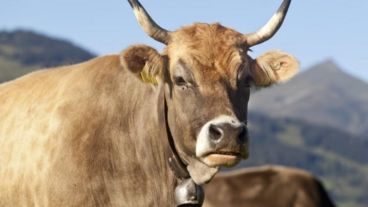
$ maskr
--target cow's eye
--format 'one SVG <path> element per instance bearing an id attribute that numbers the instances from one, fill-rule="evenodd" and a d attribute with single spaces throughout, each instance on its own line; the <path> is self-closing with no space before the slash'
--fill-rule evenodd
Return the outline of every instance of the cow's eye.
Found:
<path id="1" fill-rule="evenodd" d="M 183 86 L 187 85 L 187 83 L 183 77 L 179 76 L 178 76 L 174 78 L 175 85 L 179 86 Z"/>
<path id="2" fill-rule="evenodd" d="M 238 85 L 246 87 L 250 87 L 250 83 L 249 78 L 247 74 L 246 67 L 243 67 L 239 69 L 237 76 Z"/>
<path id="3" fill-rule="evenodd" d="M 238 82 L 245 82 L 247 78 L 246 76 L 247 76 L 246 70 L 243 66 L 238 72 L 237 77 Z"/>

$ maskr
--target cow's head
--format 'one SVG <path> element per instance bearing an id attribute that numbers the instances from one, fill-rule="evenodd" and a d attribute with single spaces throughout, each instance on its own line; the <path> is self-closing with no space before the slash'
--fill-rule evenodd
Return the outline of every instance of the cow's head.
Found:
<path id="1" fill-rule="evenodd" d="M 249 57 L 248 52 L 252 46 L 262 43 L 272 37 L 280 27 L 288 10 L 290 0 L 284 0 L 278 11 L 265 26 L 255 33 L 244 34 L 217 24 L 196 24 L 182 28 L 171 33 L 157 25 L 151 18 L 139 2 L 135 0 L 129 0 L 140 25 L 148 35 L 167 46 L 162 55 L 150 47 L 142 45 L 131 47 L 122 53 L 122 60 L 132 72 L 142 75 L 143 79 L 150 84 L 160 82 L 164 84 L 166 100 L 168 109 L 168 124 L 178 152 L 182 160 L 188 165 L 188 169 L 192 177 L 198 184 L 208 181 L 214 174 L 220 166 L 232 166 L 248 156 L 247 109 L 251 86 L 266 87 L 290 78 L 297 72 L 298 62 L 289 54 L 278 51 L 268 52 L 255 59 Z"/>

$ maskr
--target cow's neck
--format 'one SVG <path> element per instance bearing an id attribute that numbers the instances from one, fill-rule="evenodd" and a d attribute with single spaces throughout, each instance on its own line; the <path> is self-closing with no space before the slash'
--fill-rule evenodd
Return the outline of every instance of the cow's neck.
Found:
<path id="1" fill-rule="evenodd" d="M 176 149 L 174 141 L 168 122 L 167 114 L 168 112 L 166 99 L 165 101 L 165 123 L 168 141 L 167 142 L 168 165 L 173 172 L 176 178 L 181 180 L 188 179 L 190 178 L 190 174 L 186 168 L 186 166 L 180 157 Z"/>
<path id="2" fill-rule="evenodd" d="M 190 178 L 189 174 L 175 149 L 175 145 L 166 121 L 167 112 L 166 110 L 163 86 L 154 86 L 140 82 L 136 77 L 130 77 L 128 75 L 126 80 L 120 82 L 128 83 L 124 86 L 125 93 L 121 101 L 121 111 L 123 112 L 124 122 L 122 125 L 127 127 L 121 128 L 121 138 L 118 144 L 122 155 L 126 158 L 116 165 L 121 167 L 117 171 L 121 173 L 121 185 L 125 188 L 131 189 L 122 193 L 124 198 L 119 198 L 128 201 L 132 201 L 136 203 L 126 203 L 125 206 L 175 206 L 175 190 L 180 191 L 179 194 L 188 190 L 189 194 L 180 197 L 186 204 L 195 203 L 195 206 L 201 206 L 203 199 L 203 192 L 201 187 L 195 184 Z M 171 158 L 174 168 L 169 167 L 169 160 Z"/>
<path id="3" fill-rule="evenodd" d="M 173 192 L 176 180 L 174 175 L 167 165 L 167 136 L 165 128 L 164 103 L 163 92 L 159 85 L 155 88 L 147 84 L 142 83 L 135 77 L 130 76 L 125 79 L 124 97 L 122 97 L 121 104 L 122 117 L 124 118 L 121 131 L 121 136 L 118 141 L 120 156 L 123 156 L 117 164 L 119 167 L 116 172 L 121 173 L 120 180 L 121 189 L 120 194 L 124 194 L 119 198 L 133 203 L 125 203 L 124 206 L 174 206 L 174 197 Z"/>
<path id="4" fill-rule="evenodd" d="M 186 166 L 180 157 L 176 149 L 174 141 L 168 122 L 167 112 L 168 114 L 166 98 L 165 100 L 165 123 L 167 135 L 167 151 L 168 159 L 167 157 L 169 167 L 176 177 L 177 183 L 175 187 L 175 202 L 177 206 L 202 206 L 204 199 L 204 192 L 202 186 L 197 185 L 192 179 L 188 171 Z"/>

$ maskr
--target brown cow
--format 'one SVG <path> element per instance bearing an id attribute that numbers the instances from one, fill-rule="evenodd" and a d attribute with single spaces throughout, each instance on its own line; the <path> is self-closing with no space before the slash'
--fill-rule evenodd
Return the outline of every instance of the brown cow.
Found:
<path id="1" fill-rule="evenodd" d="M 151 18 L 138 1 L 130 0 L 131 5 L 141 26 L 153 38 L 168 45 L 162 54 L 147 45 L 131 46 L 120 54 L 102 57 L 80 64 L 32 73 L 16 80 L 0 85 L 0 206 L 69 206 L 175 206 L 175 199 L 178 204 L 201 204 L 201 184 L 209 181 L 221 166 L 232 166 L 247 156 L 247 108 L 250 86 L 268 86 L 292 77 L 297 71 L 298 63 L 292 56 L 280 51 L 269 52 L 253 60 L 247 53 L 249 48 L 271 38 L 282 24 L 291 0 L 284 0 L 279 10 L 264 27 L 257 32 L 245 35 L 218 24 L 196 24 L 170 32 L 158 26 Z"/>
<path id="2" fill-rule="evenodd" d="M 247 168 L 240 170 L 225 173 L 221 173 L 215 176 L 210 183 L 204 186 L 206 196 L 203 207 L 334 207 L 334 205 L 320 181 L 311 174 L 303 170 L 288 167 L 276 166 L 263 166 L 261 167 Z"/>

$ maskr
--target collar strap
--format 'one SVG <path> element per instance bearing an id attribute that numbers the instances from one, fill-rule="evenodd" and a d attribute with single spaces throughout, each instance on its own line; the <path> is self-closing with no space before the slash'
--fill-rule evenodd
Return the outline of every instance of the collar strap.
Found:
<path id="1" fill-rule="evenodd" d="M 166 99 L 164 99 L 165 115 L 165 121 L 168 140 L 167 150 L 168 158 L 168 163 L 170 168 L 173 172 L 176 178 L 180 180 L 175 188 L 175 201 L 177 207 L 187 206 L 200 207 L 203 205 L 204 197 L 204 192 L 202 187 L 194 183 L 184 163 L 181 159 L 176 149 L 173 138 L 168 123 L 167 108 Z"/>
<path id="2" fill-rule="evenodd" d="M 165 120 L 166 128 L 168 139 L 168 145 L 167 149 L 168 157 L 168 163 L 170 168 L 174 173 L 176 177 L 182 180 L 185 179 L 190 178 L 190 174 L 186 168 L 186 166 L 179 156 L 175 146 L 174 142 L 168 123 L 168 115 L 167 117 L 168 111 L 166 102 L 166 98 L 164 101 L 165 109 Z"/>
<path id="3" fill-rule="evenodd" d="M 169 154 L 168 163 L 170 168 L 174 173 L 176 177 L 182 180 L 185 179 L 190 178 L 189 172 L 187 170 L 185 165 L 184 164 L 175 152 L 174 153 L 172 147 L 169 146 L 168 149 L 168 156 Z"/>

